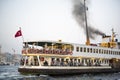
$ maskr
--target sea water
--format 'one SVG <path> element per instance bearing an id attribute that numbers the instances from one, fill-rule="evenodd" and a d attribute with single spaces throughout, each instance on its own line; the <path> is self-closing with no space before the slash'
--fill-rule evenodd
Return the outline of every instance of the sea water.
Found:
<path id="1" fill-rule="evenodd" d="M 18 72 L 18 66 L 0 66 L 0 80 L 120 80 L 120 73 L 110 73 L 104 74 L 106 73 L 96 74 L 87 74 L 73 75 L 66 75 L 62 76 L 64 75 L 60 76 L 62 75 L 56 76 L 42 75 L 38 76 L 34 75 L 23 75 Z"/>

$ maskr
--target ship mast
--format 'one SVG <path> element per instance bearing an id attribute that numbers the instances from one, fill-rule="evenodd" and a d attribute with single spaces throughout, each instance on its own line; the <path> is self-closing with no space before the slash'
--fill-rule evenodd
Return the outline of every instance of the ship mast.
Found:
<path id="1" fill-rule="evenodd" d="M 85 1 L 87 0 L 84 0 L 84 5 L 85 17 L 85 21 L 86 33 L 86 45 L 90 45 L 90 41 L 88 31 L 87 19 L 86 10 L 86 5 Z"/>

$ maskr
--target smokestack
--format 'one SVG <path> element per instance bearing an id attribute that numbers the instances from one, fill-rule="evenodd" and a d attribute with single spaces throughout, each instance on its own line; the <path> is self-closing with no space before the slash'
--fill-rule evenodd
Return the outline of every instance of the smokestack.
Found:
<path id="1" fill-rule="evenodd" d="M 73 8 L 73 14 L 76 20 L 80 26 L 81 27 L 83 28 L 86 34 L 86 36 L 87 40 L 90 36 L 91 39 L 95 39 L 95 35 L 101 35 L 101 36 L 105 35 L 105 34 L 97 29 L 93 28 L 92 26 L 88 26 L 87 23 L 87 20 L 86 15 L 87 17 L 86 13 L 87 7 L 86 7 L 84 2 L 81 0 L 73 0 L 74 7 Z M 87 24 L 87 28 L 86 27 Z M 86 18 L 86 19 L 85 20 L 85 18 Z"/>

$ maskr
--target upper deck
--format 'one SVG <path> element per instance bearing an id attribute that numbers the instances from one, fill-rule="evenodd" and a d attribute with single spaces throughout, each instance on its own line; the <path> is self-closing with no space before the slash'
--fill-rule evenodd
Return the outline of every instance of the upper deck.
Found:
<path id="1" fill-rule="evenodd" d="M 63 55 L 67 55 L 78 56 L 91 57 L 106 58 L 120 58 L 120 49 L 112 48 L 103 47 L 95 45 L 86 46 L 86 45 L 79 44 L 69 43 L 58 41 L 30 41 L 28 42 L 24 42 L 24 46 L 22 52 L 24 54 L 50 54 Z"/>
<path id="2" fill-rule="evenodd" d="M 60 41 L 56 42 L 58 41 L 54 42 L 56 41 L 32 41 L 28 42 L 24 42 L 24 45 L 22 53 L 41 53 L 45 54 L 43 53 L 48 54 L 52 54 L 67 55 L 72 55 L 73 47 L 73 45 L 69 43 L 64 43 Z"/>

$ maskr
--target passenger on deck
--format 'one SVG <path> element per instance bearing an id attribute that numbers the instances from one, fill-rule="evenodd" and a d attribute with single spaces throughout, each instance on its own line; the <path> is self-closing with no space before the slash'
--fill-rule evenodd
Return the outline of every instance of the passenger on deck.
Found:
<path id="1" fill-rule="evenodd" d="M 82 64 L 81 65 L 80 60 L 78 60 L 78 66 L 81 66 Z"/>
<path id="2" fill-rule="evenodd" d="M 72 59 L 71 58 L 69 63 L 71 67 L 72 66 L 74 65 L 74 64 Z"/>
<path id="3" fill-rule="evenodd" d="M 48 66 L 48 63 L 45 59 L 44 66 Z"/>
<path id="4" fill-rule="evenodd" d="M 64 66 L 64 59 L 61 59 L 61 61 L 60 65 L 63 66 Z"/>
<path id="5" fill-rule="evenodd" d="M 76 59 L 74 61 L 74 66 L 78 66 L 78 63 Z"/>
<path id="6" fill-rule="evenodd" d="M 56 61 L 56 66 L 60 66 L 60 60 L 58 58 Z"/>

